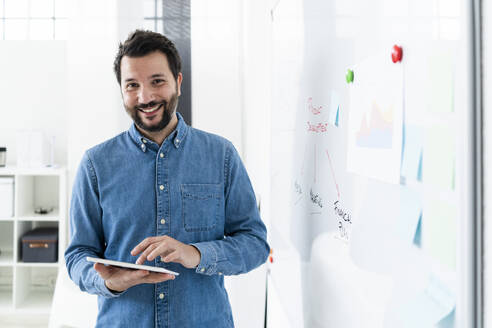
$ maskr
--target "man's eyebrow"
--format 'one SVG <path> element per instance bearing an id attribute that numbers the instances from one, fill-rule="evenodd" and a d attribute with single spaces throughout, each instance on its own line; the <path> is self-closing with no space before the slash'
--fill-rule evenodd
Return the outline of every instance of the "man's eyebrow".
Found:
<path id="1" fill-rule="evenodd" d="M 151 79 L 159 77 L 165 77 L 167 76 L 163 73 L 157 73 L 152 75 L 148 78 Z M 136 81 L 136 79 L 134 78 L 126 78 L 124 82 Z"/>
<path id="2" fill-rule="evenodd" d="M 166 77 L 166 75 L 162 73 L 158 73 L 151 75 L 149 79 L 150 79 L 158 77 Z"/>

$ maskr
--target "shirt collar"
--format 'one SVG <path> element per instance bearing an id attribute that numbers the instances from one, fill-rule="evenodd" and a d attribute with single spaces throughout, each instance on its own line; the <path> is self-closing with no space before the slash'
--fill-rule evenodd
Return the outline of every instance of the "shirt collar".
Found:
<path id="1" fill-rule="evenodd" d="M 184 141 L 187 134 L 189 128 L 182 116 L 178 111 L 176 114 L 178 119 L 178 123 L 175 129 L 167 138 L 164 142 L 168 139 L 172 142 L 176 149 L 179 149 L 181 145 Z M 155 143 L 149 139 L 143 136 L 133 123 L 129 129 L 129 133 L 132 139 L 140 149 L 144 152 L 146 151 L 148 147 Z"/>

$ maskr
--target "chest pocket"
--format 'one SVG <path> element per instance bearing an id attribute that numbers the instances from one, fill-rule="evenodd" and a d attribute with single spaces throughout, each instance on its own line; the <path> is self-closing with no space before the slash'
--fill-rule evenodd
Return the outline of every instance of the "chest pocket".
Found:
<path id="1" fill-rule="evenodd" d="M 184 227 L 185 231 L 191 232 L 196 231 L 208 231 L 214 229 L 217 225 L 221 195 L 221 184 L 181 184 L 182 208 Z"/>

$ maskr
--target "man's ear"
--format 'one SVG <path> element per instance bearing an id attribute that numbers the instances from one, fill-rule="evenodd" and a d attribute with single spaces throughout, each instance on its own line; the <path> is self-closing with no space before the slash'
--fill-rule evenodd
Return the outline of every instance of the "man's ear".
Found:
<path id="1" fill-rule="evenodd" d="M 181 71 L 178 75 L 177 80 L 177 95 L 180 96 L 181 94 L 181 85 L 183 77 Z"/>

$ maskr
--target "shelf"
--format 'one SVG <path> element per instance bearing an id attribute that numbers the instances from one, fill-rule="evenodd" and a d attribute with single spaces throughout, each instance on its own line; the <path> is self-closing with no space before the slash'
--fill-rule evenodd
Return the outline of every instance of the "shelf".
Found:
<path id="1" fill-rule="evenodd" d="M 16 262 L 16 266 L 21 267 L 48 267 L 56 268 L 59 266 L 59 262 L 52 262 L 48 263 L 34 262 Z"/>
<path id="2" fill-rule="evenodd" d="M 0 311 L 5 310 L 9 310 L 10 312 L 13 306 L 12 299 L 12 292 L 13 291 L 9 290 L 0 289 Z"/>
<path id="3" fill-rule="evenodd" d="M 26 296 L 24 300 L 17 306 L 16 311 L 21 313 L 23 312 L 31 314 L 43 314 L 50 313 L 53 296 L 53 291 L 30 291 Z"/>
<path id="4" fill-rule="evenodd" d="M 0 217 L 0 224 L 0 285 L 0 327 L 10 326 L 5 319 L 6 315 L 27 317 L 25 318 L 49 317 L 58 271 L 63 264 L 63 254 L 66 243 L 67 202 L 66 175 L 66 169 L 62 167 L 52 168 L 47 167 L 31 168 L 21 168 L 13 166 L 0 168 L 0 175 L 14 178 L 13 197 L 13 217 Z M 21 261 L 22 248 L 21 237 L 30 230 L 45 227 L 56 227 L 58 232 L 58 262 L 42 263 L 25 263 Z M 46 214 L 37 214 L 33 211 L 40 206 L 55 209 L 51 212 Z M 6 211 L 3 215 L 10 214 Z"/>
<path id="5" fill-rule="evenodd" d="M 64 173 L 64 167 L 59 167 L 61 166 L 56 167 L 22 168 L 14 166 L 8 166 L 0 168 L 0 175 L 4 176 L 5 175 L 27 175 L 46 176 L 59 175 Z"/>
<path id="6" fill-rule="evenodd" d="M 6 250 L 1 250 L 0 257 L 0 266 L 11 266 L 14 264 L 13 257 L 13 251 L 8 249 Z"/>
<path id="7" fill-rule="evenodd" d="M 60 221 L 59 211 L 56 207 L 53 211 L 47 214 L 37 214 L 32 210 L 26 213 L 22 213 L 22 216 L 15 218 L 19 221 Z"/>

